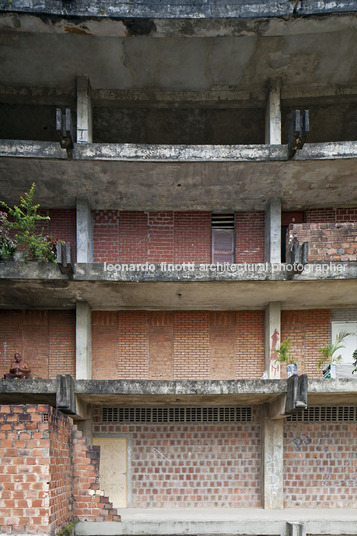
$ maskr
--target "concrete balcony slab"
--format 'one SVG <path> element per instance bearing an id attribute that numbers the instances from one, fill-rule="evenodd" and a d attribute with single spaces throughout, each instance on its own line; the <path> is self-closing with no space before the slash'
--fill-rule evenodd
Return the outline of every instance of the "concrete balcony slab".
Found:
<path id="1" fill-rule="evenodd" d="M 223 508 L 211 509 L 204 508 L 196 509 L 137 509 L 125 508 L 120 510 L 121 523 L 89 522 L 81 522 L 76 525 L 75 532 L 76 536 L 95 536 L 99 534 L 103 536 L 150 535 L 160 536 L 185 534 L 190 535 L 280 535 L 288 534 L 288 524 L 300 524 L 300 534 L 356 534 L 357 512 L 352 509 L 292 509 L 276 510 Z"/>
<path id="2" fill-rule="evenodd" d="M 77 401 L 81 404 L 139 406 L 190 406 L 194 405 L 205 406 L 229 406 L 234 405 L 254 406 L 273 402 L 282 394 L 287 393 L 287 380 L 271 380 L 267 379 L 251 380 L 203 380 L 199 381 L 187 380 L 172 381 L 158 380 L 78 380 L 74 381 L 74 393 Z M 57 380 L 36 379 L 32 380 L 9 380 L 1 379 L 0 384 L 0 404 L 9 404 L 46 403 L 56 406 Z M 332 380 L 309 379 L 308 388 L 308 405 L 356 405 L 357 387 L 357 378 Z"/>
<path id="3" fill-rule="evenodd" d="M 93 310 L 143 309 L 152 310 L 236 310 L 263 309 L 270 301 L 280 301 L 283 309 L 304 309 L 345 307 L 354 306 L 357 289 L 357 262 L 344 262 L 306 265 L 302 273 L 293 275 L 288 265 L 272 264 L 228 265 L 219 270 L 216 265 L 172 265 L 172 271 L 169 265 L 137 264 L 76 264 L 72 280 L 62 274 L 56 264 L 49 264 L 12 262 L 0 263 L 0 291 L 2 295 L 1 309 L 74 309 L 77 301 L 86 301 Z"/>
<path id="4" fill-rule="evenodd" d="M 33 180 L 42 186 L 36 191 L 36 201 L 44 208 L 64 208 L 75 207 L 76 198 L 85 196 L 90 205 L 98 209 L 127 210 L 218 210 L 264 210 L 268 199 L 275 196 L 281 197 L 283 209 L 314 208 L 357 204 L 357 190 L 355 186 L 355 160 L 357 156 L 357 142 L 345 142 L 308 144 L 291 160 L 287 160 L 288 146 L 261 145 L 239 146 L 177 146 L 118 144 L 77 144 L 73 152 L 73 159 L 69 159 L 65 150 L 60 149 L 59 143 L 10 140 L 0 140 L 0 185 L 5 201 L 11 204 L 16 202 Z"/>

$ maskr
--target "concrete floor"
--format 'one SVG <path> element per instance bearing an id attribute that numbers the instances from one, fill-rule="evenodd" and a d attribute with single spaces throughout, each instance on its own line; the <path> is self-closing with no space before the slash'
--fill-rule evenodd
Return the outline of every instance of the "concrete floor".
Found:
<path id="1" fill-rule="evenodd" d="M 320 534 L 340 535 L 344 534 L 357 535 L 357 509 L 293 509 L 277 510 L 220 508 L 184 509 L 141 509 L 127 508 L 118 510 L 122 518 L 122 523 L 105 522 L 101 523 L 82 522 L 76 525 L 76 536 L 91 536 L 158 535 L 162 536 L 183 534 L 192 535 L 282 535 L 302 536 Z"/>

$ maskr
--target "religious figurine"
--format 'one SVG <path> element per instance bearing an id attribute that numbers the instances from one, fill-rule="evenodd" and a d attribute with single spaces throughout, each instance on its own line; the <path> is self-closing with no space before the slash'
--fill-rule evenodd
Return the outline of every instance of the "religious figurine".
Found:
<path id="1" fill-rule="evenodd" d="M 4 375 L 4 379 L 30 379 L 32 378 L 31 374 L 31 370 L 27 364 L 22 358 L 21 353 L 15 353 L 14 356 L 15 361 L 11 365 L 10 372 Z"/>

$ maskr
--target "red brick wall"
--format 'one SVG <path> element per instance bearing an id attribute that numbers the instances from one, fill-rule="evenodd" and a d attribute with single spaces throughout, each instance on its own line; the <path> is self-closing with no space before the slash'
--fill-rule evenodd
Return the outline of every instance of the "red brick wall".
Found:
<path id="1" fill-rule="evenodd" d="M 10 366 L 13 361 L 15 351 L 19 352 L 30 367 L 33 375 L 44 379 L 55 378 L 57 374 L 69 374 L 75 377 L 75 311 L 34 311 L 0 310 L 0 375 L 9 372 Z"/>
<path id="2" fill-rule="evenodd" d="M 93 379 L 111 379 L 115 378 L 134 379 L 240 379 L 261 377 L 264 370 L 264 313 L 260 311 L 217 312 L 201 311 L 178 311 L 172 312 L 128 311 L 108 312 L 98 311 L 93 313 Z"/>
<path id="3" fill-rule="evenodd" d="M 131 262 L 144 263 L 148 261 L 148 217 L 146 212 L 119 212 L 119 248 L 115 260 L 117 262 L 129 263 Z M 96 247 L 96 243 L 94 243 L 94 248 Z"/>
<path id="4" fill-rule="evenodd" d="M 112 210 L 106 211 L 95 211 L 93 214 L 93 262 L 118 262 L 119 240 L 119 215 L 118 211 Z"/>
<path id="5" fill-rule="evenodd" d="M 292 347 L 291 351 L 298 361 L 298 374 L 305 373 L 312 377 L 321 378 L 321 371 L 316 368 L 320 357 L 319 348 L 330 343 L 331 319 L 331 314 L 330 310 L 308 310 L 306 311 L 282 311 L 281 320 L 281 342 L 289 337 L 292 341 Z M 282 366 L 282 371 L 284 375 L 285 366 Z"/>
<path id="6" fill-rule="evenodd" d="M 49 436 L 49 486 L 49 513 L 48 511 L 50 533 L 55 533 L 68 523 L 74 516 L 74 506 L 72 502 L 73 474 L 71 455 L 72 443 L 72 432 L 70 420 L 58 411 L 47 406 L 43 406 L 48 415 L 48 423 L 38 423 L 38 429 L 42 428 Z"/>
<path id="7" fill-rule="evenodd" d="M 236 212 L 236 243 L 235 247 L 237 263 L 251 263 L 264 262 L 265 238 L 265 215 L 264 211 L 259 211 L 255 212 Z"/>
<path id="8" fill-rule="evenodd" d="M 133 262 L 138 263 L 149 262 L 154 264 L 163 262 L 172 263 L 192 262 L 197 263 L 211 263 L 211 240 L 210 213 L 189 211 L 183 212 L 138 212 L 94 211 L 94 262 Z M 239 212 L 236 216 L 236 262 L 264 262 L 264 212 Z"/>
<path id="9" fill-rule="evenodd" d="M 329 261 L 357 261 L 357 223 L 350 222 L 348 223 L 339 223 L 335 224 L 327 223 L 293 224 L 289 225 L 289 234 L 297 238 L 301 244 L 307 241 L 309 244 L 308 262 Z"/>
<path id="10" fill-rule="evenodd" d="M 130 506 L 138 508 L 172 507 L 189 508 L 212 507 L 260 507 L 260 469 L 261 451 L 260 426 L 257 414 L 253 410 L 253 421 L 245 423 L 233 423 L 139 424 L 105 424 L 101 422 L 100 409 L 96 409 L 94 433 L 130 433 L 132 476 L 132 502 Z"/>
<path id="11" fill-rule="evenodd" d="M 56 239 L 62 240 L 71 244 L 73 251 L 75 261 L 76 259 L 76 209 L 49 209 L 45 210 L 40 210 L 41 215 L 50 217 L 50 221 L 44 221 L 39 227 L 47 234 L 53 238 Z"/>
<path id="12" fill-rule="evenodd" d="M 285 507 L 290 508 L 296 507 L 309 508 L 357 508 L 357 466 L 356 462 L 357 444 L 357 429 L 355 423 L 318 423 L 286 423 L 284 438 L 284 487 Z"/>
<path id="13" fill-rule="evenodd" d="M 73 518 L 101 521 L 119 521 L 120 517 L 100 490 L 97 483 L 98 473 L 91 459 L 91 452 L 81 433 L 74 427 L 71 419 L 48 405 L 1 405 L 0 410 L 0 450 L 2 458 L 0 469 L 0 481 L 2 488 L 0 512 L 0 531 L 4 533 L 55 534 Z"/>
<path id="14" fill-rule="evenodd" d="M 342 222 L 357 222 L 357 210 L 356 206 L 351 208 L 330 208 L 310 209 L 306 210 L 306 223 L 325 223 L 329 222 L 333 223 Z"/>

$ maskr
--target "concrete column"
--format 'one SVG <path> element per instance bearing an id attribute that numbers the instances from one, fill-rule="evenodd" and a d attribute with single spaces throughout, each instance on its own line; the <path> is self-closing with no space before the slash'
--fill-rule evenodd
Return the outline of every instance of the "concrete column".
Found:
<path id="1" fill-rule="evenodd" d="M 271 198 L 268 203 L 265 212 L 265 262 L 274 263 L 281 263 L 281 202 L 280 198 Z"/>
<path id="2" fill-rule="evenodd" d="M 275 351 L 280 345 L 281 321 L 281 306 L 280 302 L 270 302 L 265 309 L 265 371 L 268 377 L 272 379 L 279 379 L 281 370 L 280 363 L 275 361 L 276 355 Z"/>
<path id="3" fill-rule="evenodd" d="M 262 411 L 263 414 L 262 429 L 262 506 L 266 509 L 283 509 L 283 442 L 284 420 L 270 420 L 268 417 L 268 408 L 264 407 Z"/>
<path id="4" fill-rule="evenodd" d="M 84 263 L 93 262 L 93 226 L 91 210 L 90 206 L 86 200 L 77 198 L 76 207 L 77 248 L 77 262 L 82 262 Z"/>
<path id="5" fill-rule="evenodd" d="M 77 79 L 77 143 L 93 143 L 93 131 L 92 108 L 89 79 L 85 76 L 79 76 Z"/>
<path id="6" fill-rule="evenodd" d="M 87 302 L 77 302 L 76 305 L 76 379 L 91 379 L 92 375 L 92 329 L 91 308 Z"/>
<path id="7" fill-rule="evenodd" d="M 280 80 L 270 80 L 268 88 L 268 95 L 266 109 L 265 134 L 265 144 L 281 145 L 281 114 L 280 93 L 281 85 Z"/>

